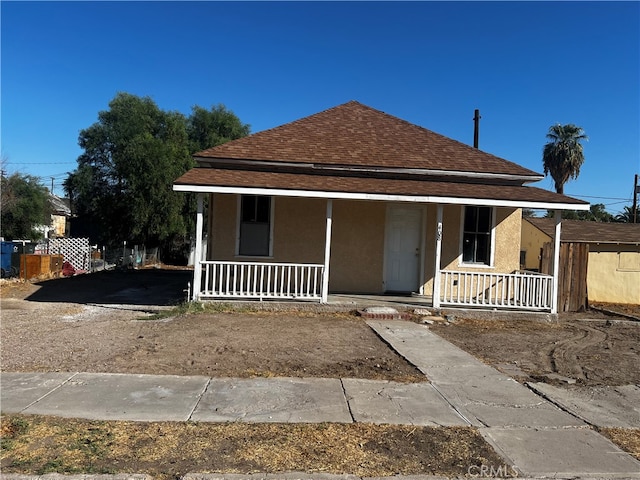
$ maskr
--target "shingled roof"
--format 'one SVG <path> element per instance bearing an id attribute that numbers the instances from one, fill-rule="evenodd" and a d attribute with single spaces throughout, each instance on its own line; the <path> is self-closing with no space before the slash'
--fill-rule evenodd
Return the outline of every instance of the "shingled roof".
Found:
<path id="1" fill-rule="evenodd" d="M 561 240 L 565 242 L 584 243 L 632 244 L 640 244 L 640 224 L 596 222 L 591 221 L 569 220 L 563 220 L 561 228 Z M 554 219 L 548 218 L 526 218 L 526 220 L 550 237 L 553 237 L 555 225 Z"/>
<path id="2" fill-rule="evenodd" d="M 193 156 L 200 164 L 173 182 L 175 191 L 296 196 L 307 197 L 486 205 L 516 207 L 587 210 L 589 203 L 523 184 L 544 178 L 535 172 L 364 105 L 352 101 L 308 117 L 200 152 Z"/>
<path id="3" fill-rule="evenodd" d="M 463 172 L 473 174 L 491 174 L 524 177 L 527 182 L 541 179 L 542 175 L 521 166 L 367 106 L 355 101 L 346 103 L 298 120 L 205 150 L 194 155 L 201 163 L 207 159 L 264 161 L 320 165 L 387 168 L 418 169 Z"/>
<path id="4" fill-rule="evenodd" d="M 174 189 L 182 191 L 207 191 L 225 193 L 237 193 L 236 189 L 257 189 L 264 190 L 253 194 L 270 194 L 267 190 L 277 190 L 279 195 L 304 196 L 330 198 L 348 198 L 375 199 L 386 196 L 406 201 L 416 201 L 417 197 L 422 202 L 442 201 L 446 203 L 473 204 L 477 202 L 507 206 L 518 206 L 525 205 L 531 208 L 586 208 L 589 203 L 535 187 L 512 185 L 505 185 L 427 180 L 419 177 L 415 179 L 379 178 L 339 175 L 335 174 L 327 175 L 216 168 L 193 168 L 174 182 Z"/>

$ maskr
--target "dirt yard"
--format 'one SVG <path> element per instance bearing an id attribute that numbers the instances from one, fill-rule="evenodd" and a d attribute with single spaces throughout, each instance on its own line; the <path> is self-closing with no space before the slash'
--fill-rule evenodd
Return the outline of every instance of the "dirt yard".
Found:
<path id="1" fill-rule="evenodd" d="M 2 338 L 1 363 L 3 371 L 70 371 L 246 377 L 255 376 L 346 377 L 384 379 L 407 382 L 426 381 L 424 375 L 389 348 L 359 317 L 347 314 L 279 313 L 267 312 L 187 314 L 151 321 L 150 305 L 89 304 L 40 302 L 31 300 L 35 298 L 53 299 L 52 294 L 41 289 L 61 290 L 64 299 L 93 297 L 93 293 L 83 292 L 78 278 L 53 280 L 57 285 L 5 284 L 1 301 L 2 317 L 0 332 Z M 152 274 L 142 272 L 134 283 L 141 286 Z M 122 274 L 109 272 L 102 275 L 112 283 Z M 69 280 L 75 280 L 72 293 L 60 288 Z M 123 290 L 127 292 L 145 287 L 129 286 Z M 124 294 L 117 292 L 111 296 L 121 299 Z M 121 281 L 129 281 L 134 272 Z"/>
<path id="2" fill-rule="evenodd" d="M 481 320 L 461 319 L 452 324 L 440 323 L 431 327 L 433 331 L 491 365 L 521 381 L 543 381 L 549 383 L 563 383 L 555 374 L 574 380 L 577 385 L 592 386 L 606 385 L 613 386 L 640 383 L 640 322 L 604 314 L 592 310 L 584 313 L 560 315 L 559 321 L 550 323 L 522 320 Z"/>
<path id="3" fill-rule="evenodd" d="M 170 307 L 181 302 L 191 274 L 187 271 L 136 271 L 102 273 L 36 283 L 1 283 L 0 362 L 3 371 L 74 371 L 221 376 L 300 376 L 353 377 L 413 382 L 427 379 L 381 341 L 359 317 L 349 314 L 243 312 L 227 313 L 219 306 L 200 313 Z M 160 479 L 174 478 L 189 471 L 234 472 L 238 473 L 296 471 L 346 473 L 367 476 L 405 474 L 466 475 L 474 465 L 501 467 L 502 461 L 474 428 L 436 428 L 356 424 L 282 425 L 101 422 L 6 414 L 1 421 L 3 471 L 27 473 L 106 473 L 129 472 L 149 473 Z M 558 381 L 545 375 L 552 373 L 574 378 L 582 385 L 614 385 L 640 383 L 640 323 L 592 311 L 585 314 L 565 315 L 556 323 L 510 320 L 458 320 L 453 323 L 439 322 L 429 328 L 519 380 Z M 608 435 L 619 445 L 638 455 L 638 431 L 610 431 Z"/>
<path id="4" fill-rule="evenodd" d="M 126 272 L 109 272 L 47 281 L 36 284 L 3 282 L 0 307 L 2 311 L 0 361 L 4 371 L 76 371 L 248 377 L 253 376 L 296 376 L 351 377 L 405 381 L 425 381 L 424 376 L 381 341 L 360 318 L 348 313 L 338 314 L 251 311 L 226 313 L 217 305 L 197 314 L 176 314 L 167 318 L 153 319 L 160 305 L 176 305 L 184 299 L 184 290 L 192 272 L 176 270 L 143 270 Z M 640 384 L 640 322 L 592 310 L 584 313 L 561 315 L 558 322 L 519 320 L 458 320 L 453 323 L 437 323 L 429 327 L 462 348 L 520 380 L 558 382 L 550 374 L 559 374 L 586 386 Z M 627 315 L 640 315 L 640 307 L 607 305 L 607 310 L 617 309 Z"/>

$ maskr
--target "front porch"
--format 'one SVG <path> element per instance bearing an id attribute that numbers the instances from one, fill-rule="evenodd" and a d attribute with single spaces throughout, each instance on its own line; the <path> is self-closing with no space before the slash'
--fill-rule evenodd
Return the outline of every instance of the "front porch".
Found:
<path id="1" fill-rule="evenodd" d="M 325 266 L 320 264 L 269 263 L 256 262 L 200 261 L 200 288 L 195 289 L 193 298 L 197 300 L 243 299 L 280 301 L 287 300 L 329 303 L 339 298 L 368 298 L 362 295 L 332 295 L 331 301 L 324 282 Z M 399 296 L 379 295 L 369 296 L 371 300 L 412 304 L 437 308 L 444 307 L 527 310 L 534 311 L 552 311 L 553 277 L 530 272 L 517 272 L 510 274 L 468 272 L 445 270 L 439 272 L 440 295 L 435 302 L 433 296 L 421 295 Z"/>
<path id="2" fill-rule="evenodd" d="M 308 237 L 314 246 L 311 255 L 296 255 L 302 260 L 310 257 L 317 261 L 312 263 L 284 261 L 281 251 L 298 251 L 279 248 L 277 254 L 266 255 L 267 258 L 217 258 L 212 249 L 204 255 L 204 194 L 199 194 L 196 224 L 196 264 L 190 298 L 197 301 L 208 300 L 297 301 L 328 304 L 330 294 L 345 292 L 383 294 L 395 289 L 383 285 L 395 265 L 379 260 L 387 254 L 386 246 L 397 240 L 404 241 L 405 237 L 389 236 L 389 223 L 385 223 L 384 212 L 392 212 L 393 202 L 365 202 L 361 206 L 376 204 L 382 220 L 377 221 L 378 235 L 370 235 L 379 242 L 364 255 L 364 245 L 354 243 L 361 235 L 359 230 L 354 231 L 353 222 L 366 216 L 354 214 L 355 203 L 339 202 L 337 227 L 342 228 L 337 236 L 334 230 L 334 200 L 330 198 L 305 204 L 314 208 L 314 223 L 305 222 L 296 217 L 281 218 L 278 232 L 314 229 L 314 235 Z M 553 276 L 513 270 L 515 252 L 508 237 L 495 233 L 519 222 L 513 220 L 516 211 L 507 209 L 493 214 L 500 217 L 501 224 L 496 220 L 491 235 L 501 247 L 491 246 L 491 266 L 459 265 L 458 243 L 462 241 L 459 226 L 463 206 L 449 206 L 446 214 L 444 204 L 414 205 L 408 209 L 418 213 L 415 239 L 405 253 L 412 265 L 416 265 L 414 287 L 401 290 L 414 293 L 410 302 L 437 309 L 444 308 L 463 308 L 556 313 L 556 283 Z M 379 290 L 352 290 L 335 284 L 329 288 L 338 273 L 341 278 L 352 277 L 352 285 L 367 277 L 383 284 Z M 277 200 L 282 212 L 301 200 L 289 197 Z M 219 212 L 229 212 L 224 207 L 238 203 L 231 197 L 218 205 Z M 268 245 L 279 247 L 284 236 L 273 236 Z M 221 223 L 224 216 L 209 213 L 209 226 L 213 225 L 217 217 Z M 359 268 L 351 263 L 355 255 L 360 255 Z M 344 234 L 347 224 L 353 233 L 346 239 Z M 387 234 L 385 243 L 381 238 L 386 228 Z M 344 217 L 346 211 L 352 212 L 350 217 Z M 377 270 L 370 265 L 377 261 Z M 559 241 L 559 214 L 557 237 Z M 505 264 L 506 256 L 512 260 Z M 321 206 L 324 214 L 318 214 Z"/>

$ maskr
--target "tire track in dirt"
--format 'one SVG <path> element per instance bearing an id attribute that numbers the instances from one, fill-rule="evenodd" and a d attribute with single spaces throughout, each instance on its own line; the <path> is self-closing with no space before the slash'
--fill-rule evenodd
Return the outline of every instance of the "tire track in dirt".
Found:
<path id="1" fill-rule="evenodd" d="M 578 334 L 570 338 L 558 341 L 553 345 L 541 352 L 541 358 L 550 371 L 572 378 L 580 380 L 586 380 L 586 376 L 584 371 L 577 358 L 579 353 L 587 348 L 607 341 L 609 334 L 597 328 L 572 322 L 570 325 L 580 330 Z"/>

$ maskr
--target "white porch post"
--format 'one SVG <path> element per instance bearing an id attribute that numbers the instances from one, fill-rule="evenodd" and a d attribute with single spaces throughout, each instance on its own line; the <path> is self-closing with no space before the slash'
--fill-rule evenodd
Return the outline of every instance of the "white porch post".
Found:
<path id="1" fill-rule="evenodd" d="M 204 201 L 203 203 L 204 194 L 198 192 L 197 197 L 196 231 L 196 241 L 194 265 L 194 274 L 192 290 L 192 301 L 198 301 L 202 286 L 201 285 L 202 265 L 201 267 L 203 246 L 203 217 Z"/>
<path id="2" fill-rule="evenodd" d="M 326 210 L 326 220 L 325 243 L 324 263 L 322 283 L 322 303 L 327 303 L 328 299 L 329 269 L 331 245 L 332 223 L 332 199 L 327 199 Z"/>
<path id="3" fill-rule="evenodd" d="M 442 241 L 443 219 L 443 208 L 442 204 L 437 204 L 437 211 L 436 234 L 434 269 L 433 289 L 432 302 L 433 308 L 440 308 L 441 275 L 441 255 Z"/>
<path id="4" fill-rule="evenodd" d="M 554 237 L 554 246 L 553 250 L 554 254 L 553 263 L 553 276 L 551 314 L 557 314 L 558 312 L 559 268 L 560 245 L 561 229 L 561 210 L 555 210 L 554 215 L 555 224 Z"/>

